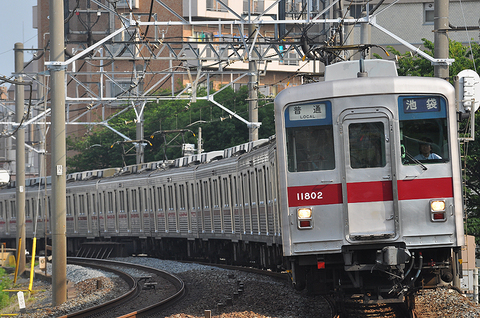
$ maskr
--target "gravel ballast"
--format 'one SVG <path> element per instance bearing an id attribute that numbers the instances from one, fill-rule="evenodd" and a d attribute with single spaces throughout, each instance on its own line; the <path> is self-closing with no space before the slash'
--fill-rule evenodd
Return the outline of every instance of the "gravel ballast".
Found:
<path id="1" fill-rule="evenodd" d="M 190 263 L 186 263 L 142 257 L 115 258 L 114 260 L 139 264 L 172 273 L 184 281 L 188 292 L 184 299 L 155 317 L 176 318 L 205 318 L 206 311 L 210 311 L 213 318 L 331 318 L 332 314 L 330 307 L 322 296 L 308 296 L 293 289 L 288 281 L 262 275 Z M 17 304 L 4 309 L 0 313 L 16 313 L 21 317 L 56 317 L 87 308 L 117 297 L 128 289 L 116 276 L 106 272 L 74 265 L 67 265 L 67 278 L 69 282 L 69 300 L 60 306 L 52 307 L 51 298 L 52 293 L 50 284 L 36 279 L 34 283 L 34 290 L 44 290 L 34 294 L 27 302 L 27 313 L 20 313 Z M 480 317 L 480 312 L 478 305 L 472 303 L 458 293 L 446 290 L 420 291 L 416 301 L 418 318 L 435 317 Z M 128 273 L 136 278 L 143 275 L 137 271 Z M 28 285 L 28 279 L 20 278 L 24 284 Z M 99 279 L 101 289 L 97 289 Z"/>

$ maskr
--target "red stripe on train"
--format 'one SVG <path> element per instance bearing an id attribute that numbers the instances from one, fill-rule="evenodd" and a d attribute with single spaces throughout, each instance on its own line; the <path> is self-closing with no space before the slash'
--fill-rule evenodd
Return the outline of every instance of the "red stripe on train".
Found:
<path id="1" fill-rule="evenodd" d="M 375 181 L 373 182 L 369 182 L 347 183 L 348 202 L 351 203 L 371 202 L 388 201 L 393 201 L 392 182 L 390 181 Z"/>
<path id="2" fill-rule="evenodd" d="M 398 193 L 399 200 L 427 199 L 438 198 L 444 198 L 453 197 L 453 179 L 449 177 L 444 178 L 426 179 L 401 180 L 397 181 L 398 189 Z"/>
<path id="3" fill-rule="evenodd" d="M 451 177 L 445 178 L 403 180 L 397 181 L 398 193 L 398 200 L 405 200 L 443 198 L 453 197 L 453 182 Z M 288 187 L 288 206 L 291 207 L 321 205 L 339 204 L 343 203 L 341 184 L 329 184 L 327 185 L 316 185 Z M 347 184 L 348 198 L 349 203 L 393 201 L 392 181 L 375 181 L 373 182 L 360 182 Z"/>
<path id="4" fill-rule="evenodd" d="M 288 187 L 288 197 L 289 207 L 307 206 L 314 205 L 323 205 L 338 204 L 342 203 L 342 193 L 341 184 L 329 184 L 327 185 L 318 185 L 302 186 Z"/>

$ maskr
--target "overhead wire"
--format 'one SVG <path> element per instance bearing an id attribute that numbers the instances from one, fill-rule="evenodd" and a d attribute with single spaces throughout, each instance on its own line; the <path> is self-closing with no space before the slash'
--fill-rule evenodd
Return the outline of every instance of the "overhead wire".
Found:
<path id="1" fill-rule="evenodd" d="M 473 65 L 475 72 L 479 73 L 477 71 L 474 54 L 472 47 L 467 25 L 464 11 L 463 6 L 462 0 L 459 1 L 461 9 L 464 22 L 465 26 L 465 30 L 467 34 L 467 37 L 470 50 L 472 56 L 471 57 Z"/>

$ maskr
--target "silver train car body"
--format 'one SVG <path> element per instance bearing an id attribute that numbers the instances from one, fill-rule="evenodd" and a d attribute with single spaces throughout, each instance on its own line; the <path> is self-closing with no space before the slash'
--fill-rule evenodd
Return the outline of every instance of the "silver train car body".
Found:
<path id="1" fill-rule="evenodd" d="M 357 78 L 358 62 L 340 63 L 327 67 L 326 81 L 286 89 L 275 98 L 276 137 L 245 144 L 220 151 L 180 158 L 170 163 L 154 163 L 118 169 L 71 174 L 67 183 L 67 248 L 70 255 L 79 255 L 85 242 L 121 242 L 128 253 L 145 253 L 162 257 L 199 259 L 290 271 L 294 287 L 316 293 L 350 294 L 362 292 L 372 302 L 401 301 L 412 288 L 428 285 L 455 284 L 459 271 L 460 248 L 463 244 L 463 205 L 454 88 L 445 81 L 434 78 L 398 77 L 393 63 L 373 60 L 365 63 L 369 76 Z M 27 237 L 45 237 L 48 244 L 50 234 L 50 186 L 44 179 L 28 180 L 26 191 L 26 219 Z M 15 187 L 0 190 L 0 238 L 14 243 L 16 233 Z M 437 154 L 430 159 L 419 158 L 421 147 L 426 144 Z"/>
<path id="2" fill-rule="evenodd" d="M 458 283 L 459 250 L 464 241 L 463 210 L 459 145 L 457 135 L 457 117 L 454 88 L 444 80 L 433 78 L 399 77 L 392 62 L 370 61 L 368 68 L 372 74 L 383 68 L 380 76 L 354 78 L 359 69 L 356 62 L 332 65 L 329 71 L 335 76 L 345 71 L 352 78 L 305 85 L 282 91 L 275 100 L 280 208 L 282 212 L 282 234 L 284 255 L 290 259 L 294 282 L 302 288 L 306 286 L 313 290 L 363 290 L 365 295 L 376 295 L 371 301 L 393 298 L 402 299 L 412 287 L 417 286 Z M 429 154 L 422 153 L 422 147 L 429 148 Z"/>

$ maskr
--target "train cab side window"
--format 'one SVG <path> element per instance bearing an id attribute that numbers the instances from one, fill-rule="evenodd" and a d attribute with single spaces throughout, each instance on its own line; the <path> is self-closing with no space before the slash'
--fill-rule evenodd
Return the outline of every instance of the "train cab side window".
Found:
<path id="1" fill-rule="evenodd" d="M 403 165 L 412 165 L 420 163 L 425 164 L 440 163 L 449 161 L 449 155 L 447 122 L 446 118 L 437 118 L 433 119 L 428 119 L 408 120 L 400 121 L 401 156 Z"/>
<path id="2" fill-rule="evenodd" d="M 348 128 L 349 132 L 349 140 L 350 166 L 353 168 L 366 168 L 383 167 L 386 165 L 385 142 L 384 124 L 381 122 L 369 122 L 365 123 L 356 123 L 350 124 Z"/>
<path id="3" fill-rule="evenodd" d="M 332 125 L 323 125 L 321 126 L 311 126 L 293 127 L 287 128 L 287 146 L 288 168 L 290 172 L 314 171 L 323 170 L 331 170 L 335 169 L 335 162 L 333 136 L 333 129 Z"/>

